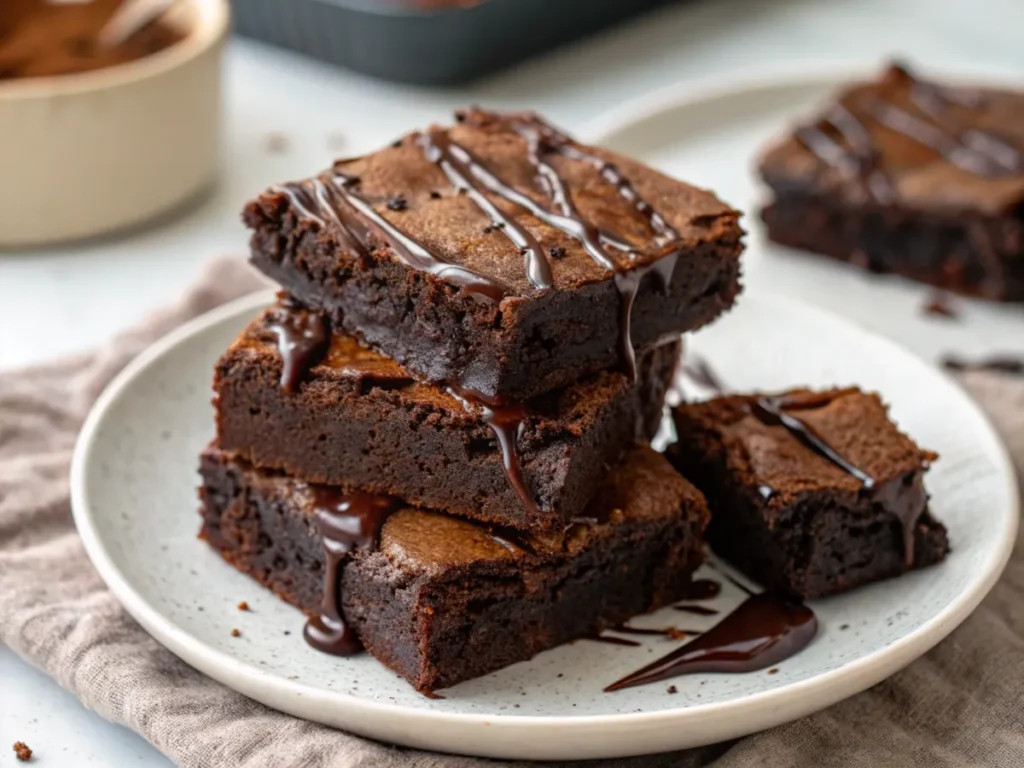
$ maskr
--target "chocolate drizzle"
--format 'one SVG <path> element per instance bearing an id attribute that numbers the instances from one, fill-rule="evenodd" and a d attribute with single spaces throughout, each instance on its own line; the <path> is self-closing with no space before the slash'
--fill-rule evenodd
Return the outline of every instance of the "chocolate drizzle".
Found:
<path id="1" fill-rule="evenodd" d="M 721 593 L 721 587 L 720 583 L 710 579 L 694 579 L 687 590 L 686 599 L 699 601 L 712 599 Z"/>
<path id="2" fill-rule="evenodd" d="M 809 424 L 786 409 L 806 409 L 823 407 L 851 390 L 834 390 L 820 393 L 799 393 L 776 398 L 764 397 L 757 399 L 751 406 L 751 413 L 766 425 L 783 427 L 809 449 L 861 482 L 861 495 L 872 494 L 873 501 L 895 516 L 901 524 L 905 562 L 908 568 L 914 563 L 914 530 L 927 505 L 927 495 L 923 486 L 921 471 L 906 473 L 881 483 L 840 455 Z M 766 501 L 774 497 L 774 490 L 764 484 L 757 490 Z"/>
<path id="3" fill-rule="evenodd" d="M 942 362 L 943 367 L 949 370 L 957 372 L 978 371 L 985 371 L 1001 373 L 1011 375 L 1024 375 L 1024 357 L 1017 358 L 1006 356 L 998 356 L 975 362 L 968 362 L 956 357 L 947 357 Z"/>
<path id="4" fill-rule="evenodd" d="M 327 348 L 330 340 L 330 332 L 327 321 L 322 314 L 302 308 L 288 300 L 283 299 L 280 310 L 273 314 L 265 327 L 276 336 L 278 349 L 282 360 L 282 372 L 280 383 L 285 392 L 294 392 L 310 367 L 318 362 Z"/>
<path id="5" fill-rule="evenodd" d="M 344 246 L 366 258 L 373 250 L 373 232 L 367 222 L 381 234 L 397 259 L 408 267 L 451 281 L 475 298 L 490 303 L 499 303 L 508 291 L 507 286 L 495 279 L 446 261 L 433 253 L 383 216 L 364 198 L 355 191 L 359 179 L 334 170 L 326 182 L 323 178 L 312 179 L 312 192 L 302 184 L 291 184 L 275 187 L 274 190 L 286 195 L 292 205 L 301 215 L 318 223 L 323 227 L 328 220 L 336 226 Z"/>
<path id="6" fill-rule="evenodd" d="M 320 615 L 309 619 L 303 633 L 307 642 L 317 650 L 336 655 L 352 655 L 362 650 L 362 645 L 351 628 L 344 621 L 341 604 L 342 594 L 342 576 L 345 564 L 352 552 L 377 547 L 380 533 L 386 519 L 402 505 L 396 499 L 364 493 L 344 494 L 338 489 L 327 486 L 311 486 L 316 510 L 316 523 L 322 539 L 325 559 L 324 570 L 324 590 Z"/>
<path id="7" fill-rule="evenodd" d="M 823 407 L 848 390 L 835 390 L 830 392 L 801 394 L 777 398 L 761 397 L 751 404 L 751 413 L 763 423 L 769 426 L 782 426 L 808 448 L 852 476 L 861 481 L 865 491 L 874 488 L 875 479 L 848 461 L 833 449 L 809 424 L 786 410 L 790 408 L 805 409 Z"/>
<path id="8" fill-rule="evenodd" d="M 518 442 L 525 428 L 526 407 L 519 404 L 505 404 L 487 400 L 481 394 L 462 388 L 449 387 L 447 391 L 470 413 L 477 412 L 496 435 L 502 455 L 503 465 L 507 479 L 522 501 L 527 510 L 533 514 L 541 514 L 523 477 Z"/>
<path id="9" fill-rule="evenodd" d="M 684 674 L 702 672 L 743 673 L 770 667 L 794 655 L 808 645 L 817 633 L 817 618 L 808 607 L 765 593 L 749 596 L 738 608 L 711 629 L 676 650 L 605 688 L 606 693 L 658 681 Z"/>
<path id="10" fill-rule="evenodd" d="M 623 638 L 595 633 L 595 634 L 582 638 L 583 639 L 609 644 L 622 646 L 637 647 L 642 644 L 638 642 L 627 638 Z"/>
<path id="11" fill-rule="evenodd" d="M 529 231 L 518 225 L 514 219 L 507 216 L 487 197 L 477 176 L 484 167 L 467 149 L 451 141 L 445 133 L 438 129 L 422 134 L 421 141 L 428 159 L 440 166 L 455 189 L 464 189 L 473 201 L 491 220 L 494 226 L 500 228 L 525 257 L 527 276 L 533 286 L 540 289 L 550 289 L 553 284 L 550 264 L 543 248 Z M 492 184 L 486 184 L 486 188 L 495 191 Z"/>
<path id="12" fill-rule="evenodd" d="M 719 611 L 715 609 L 697 605 L 683 605 L 681 606 L 675 606 L 675 610 L 695 615 L 704 616 L 718 615 Z"/>
<path id="13" fill-rule="evenodd" d="M 699 386 L 713 391 L 720 394 L 726 389 L 721 379 L 704 358 L 696 355 L 689 354 L 683 357 L 680 367 L 680 371 L 685 377 Z"/>
<path id="14" fill-rule="evenodd" d="M 906 85 L 911 111 L 877 94 L 849 97 L 844 104 L 835 104 L 816 124 L 797 129 L 795 137 L 822 161 L 848 175 L 862 179 L 871 197 L 882 203 L 891 202 L 897 194 L 893 182 L 881 169 L 880 152 L 864 120 L 869 119 L 934 151 L 950 163 L 974 175 L 985 178 L 998 178 L 1024 172 L 1024 152 L 993 133 L 974 127 L 964 127 L 950 109 L 950 105 L 968 109 L 979 109 L 985 101 L 981 94 L 968 94 L 919 79 L 904 66 L 892 65 L 887 77 Z"/>
<path id="15" fill-rule="evenodd" d="M 545 154 L 556 153 L 573 160 L 590 163 L 596 167 L 604 180 L 616 187 L 619 195 L 632 204 L 654 233 L 654 246 L 664 250 L 679 239 L 678 234 L 650 204 L 639 196 L 632 184 L 615 165 L 574 145 L 571 140 L 533 115 L 510 118 L 511 127 L 526 141 L 528 159 L 535 170 L 539 185 L 556 209 L 550 210 L 525 193 L 509 185 L 492 172 L 473 153 L 438 130 L 423 134 L 420 141 L 429 160 L 438 164 L 455 187 L 466 191 L 476 203 L 520 248 L 526 258 L 528 278 L 535 287 L 546 288 L 552 285 L 550 264 L 543 250 L 532 236 L 499 210 L 486 195 L 486 191 L 522 208 L 541 222 L 579 241 L 587 253 L 597 265 L 614 273 L 613 281 L 620 296 L 620 354 L 629 376 L 635 380 L 636 364 L 630 329 L 633 303 L 643 279 L 651 271 L 657 276 L 663 291 L 667 289 L 678 258 L 678 252 L 667 253 L 645 265 L 623 265 L 610 248 L 628 255 L 630 263 L 636 259 L 635 249 L 615 234 L 602 232 L 579 212 L 563 179 L 554 166 L 545 159 Z"/>

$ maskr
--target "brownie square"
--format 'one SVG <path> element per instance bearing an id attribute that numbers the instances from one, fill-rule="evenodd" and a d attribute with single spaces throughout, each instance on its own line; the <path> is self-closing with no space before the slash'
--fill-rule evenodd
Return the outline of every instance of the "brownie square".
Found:
<path id="1" fill-rule="evenodd" d="M 242 218 L 252 230 L 251 261 L 302 303 L 328 313 L 337 329 L 353 335 L 426 381 L 451 384 L 493 400 L 521 401 L 620 364 L 629 372 L 634 357 L 669 337 L 702 326 L 731 306 L 739 288 L 739 255 L 742 248 L 738 213 L 712 195 L 607 150 L 581 145 L 529 114 L 498 114 L 471 109 L 452 127 L 420 131 L 365 157 L 340 161 L 316 178 L 272 188 L 247 205 Z"/>
<path id="2" fill-rule="evenodd" d="M 508 538 L 479 524 L 441 513 L 402 507 L 383 523 L 378 547 L 355 550 L 342 568 L 341 611 L 368 651 L 421 691 L 431 692 L 527 659 L 548 648 L 595 633 L 685 596 L 692 573 L 702 560 L 702 534 L 709 516 L 702 494 L 675 472 L 663 457 L 647 447 L 636 447 L 604 478 L 587 515 L 590 521 L 575 525 L 565 536 Z M 324 587 L 325 557 L 317 525 L 317 488 L 278 472 L 257 469 L 211 446 L 201 457 L 202 537 L 231 564 L 312 617 L 318 614 Z"/>
<path id="3" fill-rule="evenodd" d="M 280 469 L 298 479 L 401 497 L 410 503 L 504 526 L 559 533 L 582 513 L 602 476 L 638 440 L 648 442 L 662 422 L 664 396 L 679 357 L 680 342 L 668 342 L 640 356 L 635 383 L 617 371 L 600 371 L 564 388 L 531 399 L 505 428 L 507 438 L 516 444 L 509 455 L 480 407 L 468 407 L 442 388 L 417 382 L 399 364 L 359 345 L 351 335 L 332 334 L 327 351 L 290 392 L 282 388 L 282 360 L 273 327 L 305 311 L 278 304 L 255 319 L 217 362 L 214 381 L 219 446 L 260 467 Z M 514 461 L 512 475 L 520 487 L 511 482 L 506 460 Z"/>
<path id="4" fill-rule="evenodd" d="M 922 449 L 895 427 L 878 395 L 851 388 L 816 392 L 797 390 L 774 396 L 750 395 L 723 396 L 706 402 L 682 405 L 672 410 L 679 441 L 667 452 L 676 467 L 703 490 L 713 514 L 707 537 L 712 548 L 765 587 L 802 598 L 822 597 L 939 562 L 949 550 L 945 527 L 929 514 L 923 476 L 936 455 Z"/>
<path id="5" fill-rule="evenodd" d="M 761 213 L 772 241 L 847 261 L 876 272 L 891 272 L 954 291 L 1004 301 L 1024 301 L 1024 92 L 945 85 L 919 78 L 903 66 L 893 65 L 876 81 L 851 85 L 809 122 L 766 151 L 759 172 L 775 197 Z"/>

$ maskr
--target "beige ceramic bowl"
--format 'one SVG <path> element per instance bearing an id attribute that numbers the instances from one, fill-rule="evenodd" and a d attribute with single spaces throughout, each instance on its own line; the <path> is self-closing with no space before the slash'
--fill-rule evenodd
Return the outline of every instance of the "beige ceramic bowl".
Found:
<path id="1" fill-rule="evenodd" d="M 186 0 L 169 11 L 166 21 L 187 30 L 187 37 L 178 44 L 131 63 L 73 75 L 7 81 L 0 83 L 0 247 L 26 246 L 90 237 L 140 222 L 185 202 L 212 181 L 217 169 L 221 77 L 220 58 L 229 25 L 228 0 Z"/>

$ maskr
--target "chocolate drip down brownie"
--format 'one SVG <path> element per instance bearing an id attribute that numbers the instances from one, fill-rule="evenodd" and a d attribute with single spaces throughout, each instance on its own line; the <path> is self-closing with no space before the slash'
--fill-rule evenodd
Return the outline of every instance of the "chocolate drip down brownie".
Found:
<path id="1" fill-rule="evenodd" d="M 712 195 L 610 151 L 577 143 L 531 114 L 497 114 L 475 109 L 459 114 L 455 126 L 414 133 L 368 156 L 337 162 L 332 169 L 306 181 L 273 187 L 246 207 L 243 220 L 252 229 L 251 261 L 305 306 L 325 312 L 337 328 L 396 361 L 421 380 L 445 384 L 490 401 L 522 401 L 609 368 L 631 369 L 637 355 L 680 333 L 701 327 L 730 307 L 739 289 L 739 256 L 742 246 L 737 212 Z"/>
<path id="2" fill-rule="evenodd" d="M 703 495 L 648 445 L 663 420 L 665 397 L 679 363 L 682 333 L 708 323 L 730 307 L 739 289 L 740 215 L 708 193 L 601 149 L 580 145 L 531 114 L 499 114 L 470 109 L 453 126 L 414 133 L 367 157 L 342 161 L 313 179 L 274 187 L 245 208 L 254 263 L 284 288 L 276 303 L 251 322 L 216 364 L 214 381 L 217 436 L 201 458 L 201 535 L 225 560 L 307 613 L 303 638 L 317 650 L 344 656 L 366 649 L 425 694 L 492 671 L 571 640 L 592 635 L 685 596 L 702 557 L 709 512 Z"/>
<path id="3" fill-rule="evenodd" d="M 381 499 L 347 499 L 334 488 L 311 485 L 274 471 L 260 470 L 211 446 L 201 457 L 203 538 L 229 562 L 317 620 L 335 609 L 369 652 L 426 694 L 528 658 L 547 648 L 589 635 L 685 596 L 692 573 L 702 561 L 702 534 L 709 518 L 703 496 L 651 448 L 637 447 L 601 481 L 584 521 L 572 526 L 563 537 L 545 538 L 501 532 L 439 512 L 429 512 Z M 330 559 L 322 543 L 325 522 L 340 516 L 348 531 L 357 504 L 374 510 L 375 529 L 353 542 L 347 560 Z M 326 582 L 329 604 L 323 606 Z"/>
<path id="4" fill-rule="evenodd" d="M 310 312 L 284 303 L 264 312 L 241 335 L 216 365 L 214 385 L 219 447 L 260 467 L 284 470 L 295 479 L 399 497 L 410 503 L 500 525 L 550 533 L 561 532 L 584 510 L 599 480 L 638 439 L 648 443 L 661 422 L 664 397 L 679 358 L 679 341 L 669 342 L 638 356 L 635 383 L 618 370 L 598 371 L 558 390 L 535 397 L 520 406 L 494 410 L 476 407 L 446 389 L 418 382 L 397 363 L 359 345 L 352 336 L 324 331 L 324 350 L 290 392 L 281 384 L 285 365 L 277 345 L 280 331 L 308 323 Z"/>
<path id="5" fill-rule="evenodd" d="M 940 84 L 917 76 L 904 67 L 893 65 L 876 81 L 851 86 L 816 116 L 767 151 L 760 162 L 760 173 L 774 197 L 761 213 L 771 240 L 850 262 L 876 272 L 891 272 L 958 292 L 1002 301 L 1024 301 L 1024 92 Z"/>
<path id="6" fill-rule="evenodd" d="M 895 427 L 878 396 L 852 388 L 817 392 L 797 390 L 777 395 L 733 395 L 676 407 L 672 414 L 679 438 L 667 453 L 682 474 L 693 479 L 706 496 L 713 515 L 707 535 L 712 549 L 769 589 L 804 598 L 822 597 L 939 562 L 948 552 L 946 529 L 929 514 L 923 477 L 935 455 L 918 447 Z"/>

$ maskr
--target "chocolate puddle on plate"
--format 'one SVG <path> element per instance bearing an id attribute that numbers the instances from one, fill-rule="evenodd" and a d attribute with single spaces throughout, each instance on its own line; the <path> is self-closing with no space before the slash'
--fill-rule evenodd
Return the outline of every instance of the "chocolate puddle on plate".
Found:
<path id="1" fill-rule="evenodd" d="M 799 652 L 810 643 L 817 633 L 817 617 L 805 606 L 768 593 L 752 595 L 713 627 L 677 649 L 606 687 L 606 692 L 659 681 L 685 674 L 701 672 L 737 673 L 751 672 L 774 666 Z"/>

